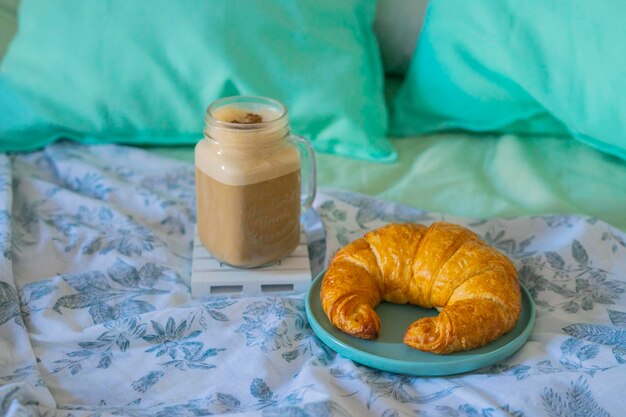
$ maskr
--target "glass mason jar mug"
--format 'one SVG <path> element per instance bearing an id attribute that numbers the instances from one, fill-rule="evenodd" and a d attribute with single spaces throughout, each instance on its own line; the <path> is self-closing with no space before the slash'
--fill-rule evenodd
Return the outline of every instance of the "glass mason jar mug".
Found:
<path id="1" fill-rule="evenodd" d="M 273 263 L 287 256 L 300 244 L 300 213 L 311 207 L 316 191 L 316 176 L 314 152 L 310 143 L 304 138 L 290 134 L 288 115 L 286 107 L 278 101 L 263 97 L 245 96 L 235 96 L 219 100 L 208 107 L 205 116 L 204 138 L 196 144 L 195 154 L 197 207 L 197 225 L 199 237 L 204 246 L 221 262 L 240 268 L 253 268 Z"/>

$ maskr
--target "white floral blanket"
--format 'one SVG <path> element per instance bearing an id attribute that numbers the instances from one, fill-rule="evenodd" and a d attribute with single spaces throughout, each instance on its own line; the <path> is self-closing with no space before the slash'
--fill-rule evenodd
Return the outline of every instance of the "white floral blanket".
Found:
<path id="1" fill-rule="evenodd" d="M 448 417 L 501 416 L 620 416 L 626 407 L 626 235 L 593 217 L 549 216 L 484 220 L 446 217 L 347 192 L 322 190 L 314 204 L 325 229 L 325 238 L 310 240 L 310 256 L 317 273 L 340 247 L 366 231 L 390 221 L 430 222 L 441 219 L 465 224 L 515 260 L 521 279 L 537 303 L 537 321 L 532 335 L 522 349 L 504 361 L 470 373 L 445 377 L 410 377 L 373 370 L 337 355 L 319 341 L 308 326 L 302 297 L 192 299 L 184 280 L 190 273 L 195 204 L 193 166 L 128 147 L 111 145 L 89 147 L 60 142 L 39 152 L 0 156 L 0 414 L 11 416 L 197 416 L 226 414 L 240 416 L 435 416 Z"/>

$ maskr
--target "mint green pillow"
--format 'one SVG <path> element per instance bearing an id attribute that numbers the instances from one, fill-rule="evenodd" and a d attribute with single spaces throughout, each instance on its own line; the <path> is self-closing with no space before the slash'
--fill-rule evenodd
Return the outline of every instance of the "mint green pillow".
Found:
<path id="1" fill-rule="evenodd" d="M 524 1 L 508 0 L 439 0 L 429 2 L 423 27 L 406 79 L 392 103 L 390 126 L 392 134 L 400 136 L 451 129 L 465 129 L 475 131 L 506 131 L 555 134 L 568 133 L 583 142 L 622 158 L 626 158 L 626 56 L 624 45 L 626 38 L 626 2 L 607 0 L 590 1 L 584 0 L 528 0 Z"/>
<path id="2" fill-rule="evenodd" d="M 172 0 L 87 2 L 83 0 L 22 0 L 19 11 L 19 29 L 0 67 L 0 151 L 12 151 L 36 149 L 59 138 L 69 138 L 85 143 L 121 142 L 135 144 L 175 144 L 194 143 L 201 137 L 205 107 L 220 97 L 243 94 L 269 96 L 284 102 L 289 108 L 293 131 L 312 140 L 316 150 L 372 160 L 393 160 L 397 156 L 386 138 L 387 118 L 383 90 L 382 68 L 372 27 L 376 8 L 374 0 L 268 0 L 260 1 L 238 0 Z"/>

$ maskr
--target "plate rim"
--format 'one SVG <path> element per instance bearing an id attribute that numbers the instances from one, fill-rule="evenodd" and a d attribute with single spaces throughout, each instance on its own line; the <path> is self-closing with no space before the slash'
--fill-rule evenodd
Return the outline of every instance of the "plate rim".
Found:
<path id="1" fill-rule="evenodd" d="M 311 297 L 315 296 L 314 289 L 321 286 L 321 281 L 326 272 L 325 268 L 314 279 L 309 287 L 305 296 L 305 310 L 309 324 L 317 337 L 326 345 L 342 356 L 355 362 L 383 371 L 412 376 L 441 376 L 458 374 L 478 369 L 498 362 L 514 354 L 526 343 L 530 336 L 534 327 L 536 319 L 536 305 L 530 293 L 520 281 L 520 288 L 523 296 L 526 300 L 530 310 L 528 320 L 518 336 L 494 350 L 475 357 L 459 357 L 444 355 L 434 355 L 440 358 L 447 358 L 442 362 L 434 363 L 391 358 L 364 351 L 343 342 L 326 331 L 319 322 L 311 306 Z M 323 310 L 321 314 L 328 320 Z M 524 299 L 521 306 L 524 307 Z"/>

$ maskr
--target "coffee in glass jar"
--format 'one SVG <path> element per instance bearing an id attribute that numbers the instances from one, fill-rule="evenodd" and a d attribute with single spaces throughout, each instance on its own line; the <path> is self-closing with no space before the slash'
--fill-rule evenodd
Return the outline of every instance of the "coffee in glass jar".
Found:
<path id="1" fill-rule="evenodd" d="M 287 111 L 284 105 L 274 100 L 261 97 L 236 96 L 220 100 L 209 106 L 205 115 L 206 125 L 203 139 L 196 144 L 195 153 L 197 203 L 197 224 L 199 237 L 204 246 L 221 262 L 240 268 L 253 268 L 273 263 L 289 255 L 299 244 L 301 210 L 310 207 L 315 194 L 315 162 L 312 147 L 306 139 L 290 134 Z"/>

